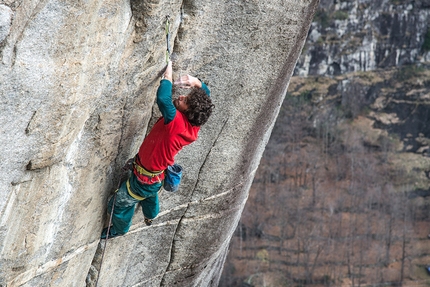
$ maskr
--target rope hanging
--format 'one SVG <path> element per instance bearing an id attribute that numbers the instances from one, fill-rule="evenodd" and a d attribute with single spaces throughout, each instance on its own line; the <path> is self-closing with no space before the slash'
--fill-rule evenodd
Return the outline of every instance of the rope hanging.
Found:
<path id="1" fill-rule="evenodd" d="M 116 190 L 114 196 L 111 210 L 110 215 L 108 227 L 106 236 L 105 243 L 103 249 L 100 265 L 98 272 L 96 281 L 95 286 L 96 287 L 98 286 L 98 283 L 103 262 L 106 248 L 108 242 L 110 229 L 112 222 L 113 213 L 116 200 L 117 193 L 119 188 L 120 188 L 121 183 L 121 179 L 120 179 Z"/>

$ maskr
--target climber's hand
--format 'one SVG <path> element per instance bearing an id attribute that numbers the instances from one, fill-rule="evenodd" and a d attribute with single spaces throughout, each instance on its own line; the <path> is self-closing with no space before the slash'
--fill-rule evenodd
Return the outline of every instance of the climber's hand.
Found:
<path id="1" fill-rule="evenodd" d="M 169 61 L 166 68 L 165 72 L 163 74 L 163 79 L 166 79 L 170 81 L 171 83 L 172 81 L 172 61 Z"/>
<path id="2" fill-rule="evenodd" d="M 181 88 L 191 88 L 196 87 L 201 88 L 202 86 L 202 85 L 201 81 L 197 78 L 187 74 L 188 75 L 181 76 L 178 81 L 177 79 L 174 83 L 174 84 L 179 86 Z"/>

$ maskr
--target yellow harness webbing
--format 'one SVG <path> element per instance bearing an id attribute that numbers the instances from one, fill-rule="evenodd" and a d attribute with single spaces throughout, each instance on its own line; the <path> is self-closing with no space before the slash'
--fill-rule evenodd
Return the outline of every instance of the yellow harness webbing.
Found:
<path id="1" fill-rule="evenodd" d="M 130 186 L 129 180 L 127 180 L 126 184 L 127 190 L 130 196 L 136 199 L 137 200 L 141 201 L 145 199 L 146 198 L 137 195 L 132 192 Z"/>
<path id="2" fill-rule="evenodd" d="M 135 162 L 134 161 L 134 166 L 138 173 L 142 175 L 147 175 L 145 176 L 153 177 L 158 176 L 164 172 L 165 171 L 160 171 L 150 172 L 146 170 L 146 169 L 139 165 Z"/>

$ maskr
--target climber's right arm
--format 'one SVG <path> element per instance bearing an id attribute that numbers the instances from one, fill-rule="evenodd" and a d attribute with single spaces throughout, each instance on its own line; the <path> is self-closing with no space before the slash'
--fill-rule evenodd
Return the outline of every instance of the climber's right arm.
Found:
<path id="1" fill-rule="evenodd" d="M 198 78 L 190 75 L 186 75 L 179 78 L 174 84 L 180 86 L 178 87 L 187 89 L 195 87 L 203 89 L 208 96 L 210 96 L 210 91 L 206 84 Z"/>

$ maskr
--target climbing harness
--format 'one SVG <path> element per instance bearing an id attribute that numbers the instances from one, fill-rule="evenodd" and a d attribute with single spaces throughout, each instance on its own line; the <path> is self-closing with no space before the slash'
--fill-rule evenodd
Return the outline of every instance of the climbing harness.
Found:
<path id="1" fill-rule="evenodd" d="M 149 177 L 153 177 L 161 175 L 164 171 L 165 170 L 151 172 L 147 170 L 146 169 L 135 162 L 133 162 L 134 167 L 139 174 L 144 175 Z"/>
<path id="2" fill-rule="evenodd" d="M 166 34 L 167 49 L 166 50 L 166 63 L 168 63 L 170 59 L 170 56 L 171 52 L 169 43 L 170 41 L 170 26 L 169 15 L 167 15 L 166 18 L 165 30 Z"/>
<path id="3" fill-rule="evenodd" d="M 126 184 L 127 190 L 130 196 L 137 200 L 142 201 L 145 199 L 145 198 L 138 195 L 137 195 L 131 191 L 130 184 L 129 180 L 127 180 Z"/>
<path id="4" fill-rule="evenodd" d="M 142 184 L 149 184 L 160 183 L 163 181 L 164 175 L 164 170 L 158 171 L 149 171 L 140 165 L 135 161 L 134 163 L 133 161 L 134 173 L 136 174 L 138 182 Z M 139 198 L 135 196 L 130 192 L 128 193 L 134 198 L 139 200 Z"/>

